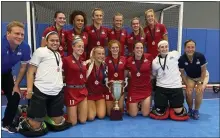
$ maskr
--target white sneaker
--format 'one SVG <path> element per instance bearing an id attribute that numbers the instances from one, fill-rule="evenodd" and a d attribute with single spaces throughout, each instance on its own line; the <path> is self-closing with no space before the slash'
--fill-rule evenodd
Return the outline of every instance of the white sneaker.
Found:
<path id="1" fill-rule="evenodd" d="M 4 126 L 6 127 L 2 127 L 3 132 L 4 131 L 7 131 L 9 133 L 16 133 L 17 131 L 17 129 L 13 127 L 9 126 Z"/>

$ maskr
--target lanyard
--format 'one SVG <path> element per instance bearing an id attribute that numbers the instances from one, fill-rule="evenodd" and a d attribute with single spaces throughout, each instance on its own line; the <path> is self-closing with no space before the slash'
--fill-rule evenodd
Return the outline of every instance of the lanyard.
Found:
<path id="1" fill-rule="evenodd" d="M 114 68 L 114 72 L 118 72 L 119 61 L 119 57 L 120 57 L 119 55 L 117 62 L 117 64 L 115 65 L 113 57 L 112 58 L 112 63 Z"/>
<path id="2" fill-rule="evenodd" d="M 95 26 L 92 27 L 94 28 L 97 40 L 98 41 L 100 41 L 101 31 L 102 33 L 102 28 L 100 26 L 100 31 L 98 35 L 97 30 Z"/>
<path id="3" fill-rule="evenodd" d="M 144 54 L 141 58 L 141 63 L 139 67 L 135 59 L 135 57 L 133 57 L 134 59 L 137 71 L 140 72 L 140 69 L 143 63 Z"/>
<path id="4" fill-rule="evenodd" d="M 81 73 L 82 73 L 82 64 L 77 60 L 76 59 L 73 54 L 72 56 L 73 60 L 74 60 L 79 68 Z"/>
<path id="5" fill-rule="evenodd" d="M 59 66 L 60 58 L 59 57 L 59 53 L 57 57 L 56 52 L 54 52 L 54 51 L 50 49 L 53 53 L 55 57 L 58 68 Z M 48 47 L 48 49 L 49 49 L 49 48 Z"/>
<path id="6" fill-rule="evenodd" d="M 97 75 L 96 64 L 95 66 L 95 74 L 96 80 L 99 80 L 100 73 L 101 71 L 101 66 L 100 64 L 99 70 Z"/>
<path id="7" fill-rule="evenodd" d="M 154 24 L 154 28 L 153 33 L 151 30 L 149 26 L 148 27 L 151 37 L 151 38 L 154 42 L 155 36 L 155 28 L 156 28 Z"/>
<path id="8" fill-rule="evenodd" d="M 165 56 L 164 65 L 162 66 L 161 62 L 160 58 L 161 60 L 161 56 L 159 56 L 159 63 L 161 67 L 163 70 L 164 72 L 165 69 L 167 57 L 167 55 Z"/>

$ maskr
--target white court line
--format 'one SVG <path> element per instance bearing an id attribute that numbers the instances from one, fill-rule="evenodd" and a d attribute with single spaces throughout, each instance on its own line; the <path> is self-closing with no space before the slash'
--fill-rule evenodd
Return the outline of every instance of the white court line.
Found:
<path id="1" fill-rule="evenodd" d="M 212 98 L 210 99 L 202 99 L 205 100 L 219 100 L 220 98 Z M 5 108 L 7 106 L 5 105 L 1 106 Z M 195 100 L 194 98 L 193 100 Z"/>

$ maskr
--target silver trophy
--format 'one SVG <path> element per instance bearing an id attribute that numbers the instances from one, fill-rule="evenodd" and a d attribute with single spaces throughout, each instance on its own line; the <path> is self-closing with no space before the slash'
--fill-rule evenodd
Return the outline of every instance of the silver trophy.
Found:
<path id="1" fill-rule="evenodd" d="M 110 119 L 113 120 L 122 120 L 122 113 L 119 107 L 119 100 L 124 92 L 124 91 L 128 84 L 127 80 L 129 79 L 127 78 L 125 78 L 125 81 L 121 80 L 110 80 L 109 82 L 107 77 L 106 79 L 106 85 L 108 88 L 113 97 L 114 101 L 114 105 L 112 111 L 111 109 Z"/>

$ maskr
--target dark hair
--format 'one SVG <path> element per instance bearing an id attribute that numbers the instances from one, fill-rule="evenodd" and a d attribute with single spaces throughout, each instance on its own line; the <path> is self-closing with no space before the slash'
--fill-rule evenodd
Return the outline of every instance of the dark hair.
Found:
<path id="1" fill-rule="evenodd" d="M 141 43 L 143 46 L 144 48 L 144 44 L 140 41 L 136 41 L 133 46 L 133 50 L 134 49 L 137 43 Z"/>
<path id="2" fill-rule="evenodd" d="M 69 22 L 72 26 L 73 25 L 73 21 L 76 16 L 79 15 L 83 16 L 84 20 L 84 26 L 86 26 L 87 22 L 87 17 L 85 13 L 82 11 L 77 10 L 73 11 L 71 15 L 69 17 Z"/>
<path id="3" fill-rule="evenodd" d="M 59 13 L 63 13 L 64 15 L 64 12 L 60 11 L 56 11 L 54 15 L 54 18 L 58 18 L 57 17 Z"/>
<path id="4" fill-rule="evenodd" d="M 54 35 L 55 34 L 59 36 L 57 32 L 55 31 L 51 31 L 47 33 L 45 37 L 46 41 L 48 41 L 50 35 Z"/>
<path id="5" fill-rule="evenodd" d="M 184 47 L 186 47 L 186 45 L 190 42 L 194 42 L 196 46 L 196 42 L 194 40 L 190 39 L 188 41 L 187 39 L 184 43 Z"/>

